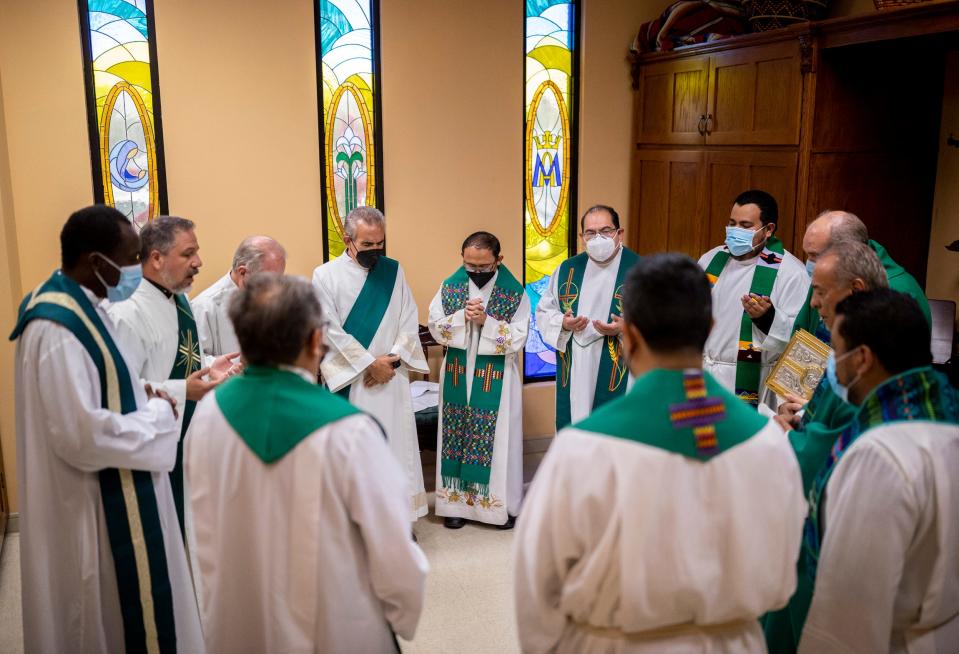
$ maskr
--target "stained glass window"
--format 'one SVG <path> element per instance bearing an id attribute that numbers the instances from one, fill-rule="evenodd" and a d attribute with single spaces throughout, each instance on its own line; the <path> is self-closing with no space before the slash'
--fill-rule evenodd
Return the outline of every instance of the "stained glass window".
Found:
<path id="1" fill-rule="evenodd" d="M 322 95 L 321 128 L 321 166 L 323 173 L 325 260 L 340 255 L 345 247 L 343 239 L 343 219 L 354 207 L 367 205 L 382 207 L 382 184 L 379 165 L 380 158 L 377 35 L 378 2 L 374 0 L 317 0 L 317 48 L 319 52 L 319 76 Z"/>
<path id="2" fill-rule="evenodd" d="M 79 5 L 86 80 L 95 194 L 97 201 L 112 205 L 125 214 L 137 228 L 166 210 L 166 198 L 155 52 L 153 40 L 152 0 L 80 0 Z"/>
<path id="3" fill-rule="evenodd" d="M 525 35 L 525 99 L 524 168 L 525 175 L 524 266 L 526 289 L 534 310 L 554 271 L 571 253 L 571 214 L 575 209 L 576 163 L 576 130 L 574 109 L 577 95 L 576 34 L 579 24 L 576 0 L 526 0 Z M 533 319 L 527 344 L 524 367 L 526 379 L 552 378 L 556 371 L 556 352 L 544 343 Z"/>

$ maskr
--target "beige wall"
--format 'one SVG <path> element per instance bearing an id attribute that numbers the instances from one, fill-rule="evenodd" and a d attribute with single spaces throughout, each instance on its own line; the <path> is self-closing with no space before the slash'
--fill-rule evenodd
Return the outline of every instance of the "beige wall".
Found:
<path id="1" fill-rule="evenodd" d="M 939 155 L 926 285 L 927 296 L 931 298 L 952 300 L 959 304 L 959 253 L 945 250 L 945 246 L 959 239 L 959 148 L 946 146 L 948 136 L 959 138 L 959 51 L 953 51 L 947 57 Z"/>
<path id="2" fill-rule="evenodd" d="M 196 220 L 205 264 L 196 291 L 202 290 L 227 270 L 234 246 L 248 233 L 267 231 L 290 250 L 289 272 L 308 275 L 321 258 L 320 191 L 313 16 L 311 0 L 290 0 L 275 6 L 253 0 L 166 0 L 156 3 L 157 42 L 170 211 Z M 523 2 L 496 0 L 480 3 L 457 0 L 382 0 L 384 176 L 391 253 L 403 262 L 423 317 L 440 280 L 458 263 L 458 244 L 469 231 L 484 227 L 502 239 L 508 266 L 521 271 L 522 79 Z M 58 232 L 69 212 L 93 201 L 76 2 L 72 0 L 47 0 L 43 3 L 0 0 L 0 119 L 0 201 L 0 252 L 5 256 L 0 271 L 10 286 L 0 285 L 0 316 L 4 330 L 14 323 L 14 304 L 58 265 Z M 615 0 L 585 0 L 583 23 L 580 208 L 601 201 L 628 211 L 632 102 L 626 48 L 638 24 L 655 16 L 666 2 Z M 0 345 L 0 429 L 8 487 L 15 494 L 11 346 Z M 525 430 L 531 438 L 550 433 L 553 419 L 552 384 L 537 384 L 526 387 Z"/>

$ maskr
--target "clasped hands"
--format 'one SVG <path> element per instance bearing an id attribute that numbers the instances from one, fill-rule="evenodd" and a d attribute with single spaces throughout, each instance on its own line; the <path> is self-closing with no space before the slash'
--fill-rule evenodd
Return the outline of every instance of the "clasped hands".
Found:
<path id="1" fill-rule="evenodd" d="M 473 298 L 468 300 L 464 309 L 464 312 L 466 320 L 480 326 L 484 325 L 486 320 L 486 311 L 481 298 Z"/>
<path id="2" fill-rule="evenodd" d="M 574 317 L 572 310 L 567 310 L 563 318 L 563 329 L 577 333 L 582 331 L 591 323 L 595 330 L 600 334 L 607 337 L 618 336 L 623 332 L 623 318 L 614 314 L 610 314 L 611 320 L 608 324 L 598 320 L 590 321 L 588 317 L 584 316 Z"/>
<path id="3" fill-rule="evenodd" d="M 793 394 L 785 394 L 786 401 L 778 407 L 777 414 L 774 418 L 777 423 L 786 431 L 798 428 L 802 418 L 798 414 L 807 402 L 802 398 Z"/>
<path id="4" fill-rule="evenodd" d="M 769 311 L 772 306 L 771 300 L 769 296 L 762 296 L 750 293 L 742 296 L 741 301 L 744 309 L 753 320 L 759 318 Z"/>

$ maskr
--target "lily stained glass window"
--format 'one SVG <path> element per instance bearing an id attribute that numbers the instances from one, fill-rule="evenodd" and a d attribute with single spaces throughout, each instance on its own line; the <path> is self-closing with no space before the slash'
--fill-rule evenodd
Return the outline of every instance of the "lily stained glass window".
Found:
<path id="1" fill-rule="evenodd" d="M 556 374 L 556 352 L 544 343 L 535 323 L 535 308 L 548 285 L 550 276 L 562 262 L 572 254 L 570 217 L 575 208 L 576 150 L 575 102 L 577 93 L 576 38 L 578 27 L 578 9 L 576 0 L 526 0 L 525 35 L 525 55 L 524 207 L 524 270 L 526 287 L 534 312 L 525 355 L 525 375 L 527 379 L 550 378 Z"/>
<path id="2" fill-rule="evenodd" d="M 344 251 L 343 222 L 347 214 L 358 206 L 382 206 L 382 185 L 379 169 L 380 158 L 377 37 L 378 3 L 374 0 L 317 0 L 317 48 L 319 52 L 319 75 L 322 96 L 321 127 L 321 166 L 323 173 L 325 260 L 339 255 Z"/>
<path id="3" fill-rule="evenodd" d="M 79 6 L 87 86 L 87 95 L 95 194 L 97 201 L 114 206 L 128 217 L 137 228 L 166 210 L 166 198 L 158 91 L 151 0 L 79 0 Z"/>

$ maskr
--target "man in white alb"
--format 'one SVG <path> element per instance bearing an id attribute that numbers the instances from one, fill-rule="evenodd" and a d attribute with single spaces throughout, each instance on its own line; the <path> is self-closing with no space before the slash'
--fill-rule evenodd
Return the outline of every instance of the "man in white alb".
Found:
<path id="1" fill-rule="evenodd" d="M 385 256 L 385 218 L 377 208 L 363 206 L 350 211 L 344 223 L 346 250 L 337 258 L 316 268 L 313 275 L 313 284 L 328 322 L 326 336 L 330 354 L 322 363 L 321 372 L 328 387 L 377 419 L 386 431 L 393 453 L 409 481 L 408 495 L 414 520 L 428 513 L 409 379 L 410 372 L 428 373 L 428 368 L 418 334 L 417 308 L 402 268 L 398 262 Z"/>
<path id="2" fill-rule="evenodd" d="M 191 305 L 196 322 L 202 351 L 204 355 L 216 357 L 236 352 L 239 348 L 232 324 L 228 317 L 229 302 L 237 290 L 243 287 L 247 278 L 251 275 L 260 272 L 269 272 L 284 273 L 286 264 L 286 251 L 276 240 L 266 236 L 252 236 L 243 240 L 236 250 L 230 271 L 191 301 Z"/>

